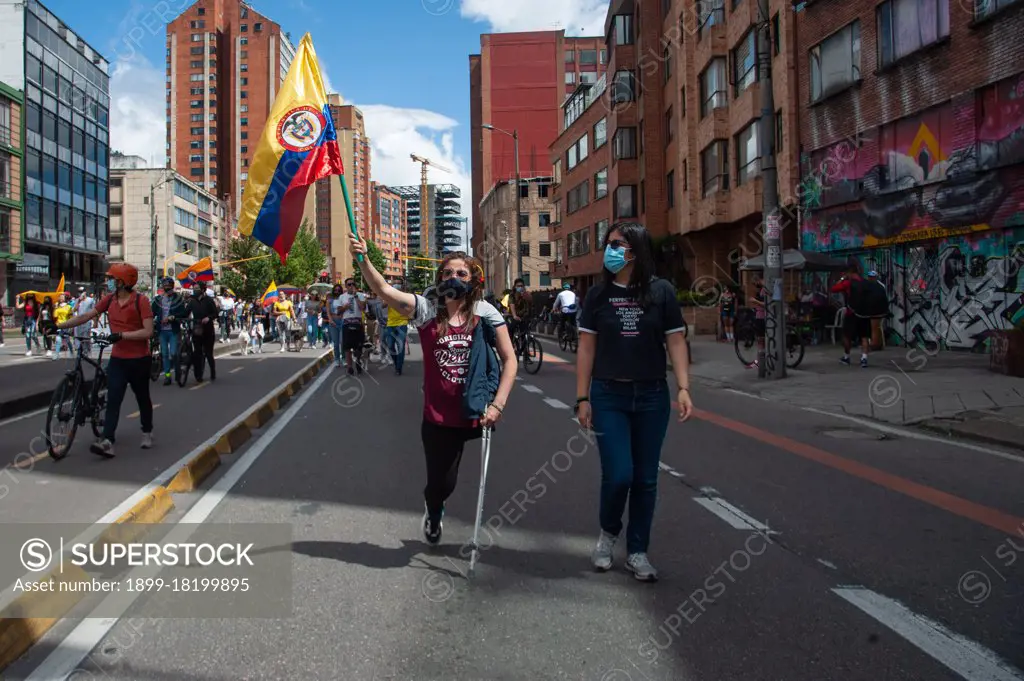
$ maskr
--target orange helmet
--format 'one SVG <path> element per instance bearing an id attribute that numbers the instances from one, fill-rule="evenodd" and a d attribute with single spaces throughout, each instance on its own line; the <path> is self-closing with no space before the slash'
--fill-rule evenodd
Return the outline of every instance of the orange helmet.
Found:
<path id="1" fill-rule="evenodd" d="M 133 265 L 126 263 L 115 263 L 110 266 L 105 275 L 121 281 L 126 288 L 131 288 L 135 286 L 138 281 L 138 269 Z"/>

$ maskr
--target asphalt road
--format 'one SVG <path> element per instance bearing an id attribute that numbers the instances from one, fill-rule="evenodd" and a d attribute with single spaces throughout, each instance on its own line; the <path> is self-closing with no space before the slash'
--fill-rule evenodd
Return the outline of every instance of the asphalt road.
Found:
<path id="1" fill-rule="evenodd" d="M 140 450 L 141 430 L 137 404 L 130 389 L 121 408 L 115 459 L 108 460 L 90 453 L 88 446 L 95 439 L 88 423 L 79 429 L 69 455 L 56 462 L 47 453 L 44 434 L 46 414 L 37 412 L 0 423 L 0 488 L 0 523 L 93 522 L 252 406 L 254 402 L 277 387 L 324 351 L 317 349 L 299 354 L 270 352 L 258 355 L 217 358 L 218 381 L 198 384 L 191 379 L 183 389 L 176 384 L 164 387 L 161 381 L 150 384 L 154 411 L 154 449 Z"/>
<path id="2" fill-rule="evenodd" d="M 284 523 L 292 526 L 293 542 L 261 548 L 257 555 L 291 554 L 292 614 L 273 619 L 155 619 L 154 599 L 143 597 L 110 629 L 98 620 L 63 623 L 4 676 L 24 680 L 43 661 L 73 660 L 80 670 L 70 678 L 196 681 L 252 679 L 520 679 L 757 681 L 1024 679 L 1024 508 L 1019 490 L 1024 459 L 907 436 L 887 436 L 834 418 L 696 385 L 697 419 L 669 426 L 650 556 L 662 575 L 657 585 L 636 583 L 622 568 L 621 546 L 612 572 L 595 574 L 587 561 L 597 532 L 598 452 L 571 419 L 574 384 L 570 363 L 547 364 L 537 376 L 523 375 L 494 436 L 485 515 L 490 531 L 475 580 L 467 581 L 464 543 L 471 534 L 479 472 L 479 445 L 468 445 L 457 490 L 448 507 L 442 546 L 429 550 L 421 538 L 423 466 L 419 435 L 422 372 L 416 344 L 404 376 L 395 378 L 386 367 L 356 381 L 333 369 L 238 458 L 238 473 L 222 469 L 213 485 L 232 488 L 205 520 L 210 523 Z M 202 518 L 199 505 L 178 508 L 169 522 Z"/>

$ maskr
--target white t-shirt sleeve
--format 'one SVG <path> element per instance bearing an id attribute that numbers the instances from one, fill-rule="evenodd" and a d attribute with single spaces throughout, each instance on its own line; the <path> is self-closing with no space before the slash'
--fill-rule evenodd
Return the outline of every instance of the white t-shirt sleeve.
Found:
<path id="1" fill-rule="evenodd" d="M 478 301 L 475 310 L 476 315 L 486 320 L 494 327 L 505 325 L 504 317 L 501 314 L 495 307 L 486 301 Z"/>
<path id="2" fill-rule="evenodd" d="M 423 327 L 436 317 L 436 306 L 422 296 L 413 294 L 415 299 L 415 310 L 413 316 L 409 321 L 411 325 L 417 328 Z"/>

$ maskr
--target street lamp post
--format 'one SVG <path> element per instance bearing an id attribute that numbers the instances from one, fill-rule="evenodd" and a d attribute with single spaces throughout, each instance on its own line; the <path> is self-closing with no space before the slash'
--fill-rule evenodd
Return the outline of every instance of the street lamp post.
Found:
<path id="1" fill-rule="evenodd" d="M 173 179 L 173 175 L 170 177 L 166 177 L 161 181 L 157 183 L 151 184 L 149 200 L 150 207 L 151 229 L 151 276 L 150 283 L 152 290 L 156 290 L 157 264 L 157 238 L 158 228 L 155 207 L 155 189 L 160 187 Z"/>
<path id="2" fill-rule="evenodd" d="M 518 277 L 523 277 L 522 233 L 520 220 L 521 210 L 521 183 L 518 133 L 517 129 L 510 132 L 493 126 L 489 124 L 483 124 L 482 128 L 502 133 L 512 137 L 514 145 L 515 183 L 516 213 L 516 240 L 518 271 Z"/>

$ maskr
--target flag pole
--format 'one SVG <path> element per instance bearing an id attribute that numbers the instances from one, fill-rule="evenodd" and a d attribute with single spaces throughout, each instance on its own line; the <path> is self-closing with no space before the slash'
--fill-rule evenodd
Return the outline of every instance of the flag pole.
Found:
<path id="1" fill-rule="evenodd" d="M 359 237 L 354 217 L 353 211 L 345 177 L 344 175 L 338 175 L 348 216 L 351 231 L 357 238 Z M 362 262 L 364 257 L 360 253 L 357 257 L 357 262 Z"/>

